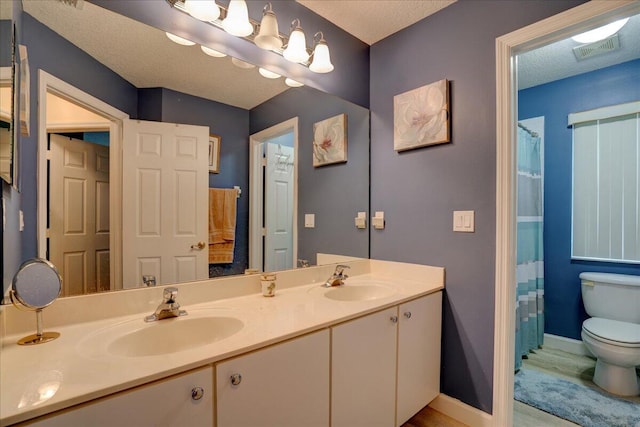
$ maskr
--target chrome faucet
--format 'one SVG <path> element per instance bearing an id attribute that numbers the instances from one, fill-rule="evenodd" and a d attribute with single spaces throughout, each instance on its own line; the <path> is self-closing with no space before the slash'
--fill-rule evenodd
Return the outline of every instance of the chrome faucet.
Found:
<path id="1" fill-rule="evenodd" d="M 178 292 L 178 289 L 174 287 L 168 287 L 163 290 L 163 302 L 159 304 L 154 313 L 144 318 L 145 322 L 151 322 L 159 320 L 187 315 L 186 310 L 180 310 L 180 305 L 176 300 Z"/>
<path id="2" fill-rule="evenodd" d="M 335 270 L 331 277 L 325 282 L 323 286 L 326 287 L 342 286 L 345 284 L 344 281 L 349 276 L 345 274 L 343 270 L 351 268 L 346 265 L 337 265 Z"/>

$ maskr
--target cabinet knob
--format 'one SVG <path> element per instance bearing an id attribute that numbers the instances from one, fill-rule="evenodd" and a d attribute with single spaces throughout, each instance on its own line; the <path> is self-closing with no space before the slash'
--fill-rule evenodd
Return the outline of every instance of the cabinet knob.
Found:
<path id="1" fill-rule="evenodd" d="M 204 389 L 201 387 L 194 387 L 191 391 L 191 397 L 193 398 L 191 399 L 196 401 L 201 399 L 204 395 Z"/>
<path id="2" fill-rule="evenodd" d="M 398 321 L 398 316 L 394 316 L 396 315 L 392 316 L 391 315 L 390 319 L 392 323 L 397 323 Z"/>
<path id="3" fill-rule="evenodd" d="M 408 319 L 410 319 L 412 315 L 413 314 L 409 311 L 408 311 L 404 313 L 404 316 Z"/>
<path id="4" fill-rule="evenodd" d="M 239 374 L 233 374 L 232 376 L 231 374 L 230 380 L 232 385 L 236 386 L 240 384 L 242 380 L 242 376 Z"/>

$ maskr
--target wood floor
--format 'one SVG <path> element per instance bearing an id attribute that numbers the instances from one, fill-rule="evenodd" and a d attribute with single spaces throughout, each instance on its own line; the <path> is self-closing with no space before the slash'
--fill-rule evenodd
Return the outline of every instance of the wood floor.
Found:
<path id="1" fill-rule="evenodd" d="M 580 384 L 597 389 L 599 389 L 592 381 L 595 365 L 595 358 L 576 355 L 553 349 L 540 349 L 529 355 L 528 359 L 524 360 L 523 366 L 529 369 L 535 369 Z M 578 425 L 526 405 L 514 400 L 514 427 L 569 427 Z M 462 427 L 466 425 L 428 407 L 426 407 L 401 427 Z M 640 396 L 625 398 L 626 400 L 640 404 Z"/>

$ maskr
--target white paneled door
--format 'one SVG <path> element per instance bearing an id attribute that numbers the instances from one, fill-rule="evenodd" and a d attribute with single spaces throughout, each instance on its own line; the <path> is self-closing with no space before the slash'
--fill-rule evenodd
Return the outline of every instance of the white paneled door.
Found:
<path id="1" fill-rule="evenodd" d="M 142 276 L 154 276 L 157 284 L 164 284 L 206 279 L 208 275 L 208 127 L 157 122 L 128 120 L 124 122 L 123 135 L 123 210 L 123 288 L 143 286 Z"/>
<path id="2" fill-rule="evenodd" d="M 63 295 L 67 296 L 109 290 L 111 286 L 110 282 L 109 217 L 109 148 L 77 139 L 51 134 L 50 162 L 49 217 L 49 260 L 58 268 L 63 280 Z"/>
<path id="3" fill-rule="evenodd" d="M 265 225 L 266 229 L 265 244 L 265 262 L 264 271 L 273 271 L 293 268 L 293 231 L 294 187 L 294 148 L 272 143 L 266 143 L 265 200 Z"/>

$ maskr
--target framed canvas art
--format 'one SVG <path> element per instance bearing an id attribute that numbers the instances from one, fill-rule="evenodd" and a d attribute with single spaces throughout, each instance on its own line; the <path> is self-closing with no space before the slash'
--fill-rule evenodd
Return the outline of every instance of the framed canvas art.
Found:
<path id="1" fill-rule="evenodd" d="M 347 114 L 341 114 L 315 123 L 313 129 L 314 133 L 313 150 L 313 166 L 318 167 L 338 163 L 342 163 L 347 161 Z"/>
<path id="2" fill-rule="evenodd" d="M 449 93 L 449 82 L 444 79 L 395 96 L 394 97 L 394 150 L 401 151 L 432 145 L 450 142 Z"/>

